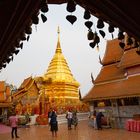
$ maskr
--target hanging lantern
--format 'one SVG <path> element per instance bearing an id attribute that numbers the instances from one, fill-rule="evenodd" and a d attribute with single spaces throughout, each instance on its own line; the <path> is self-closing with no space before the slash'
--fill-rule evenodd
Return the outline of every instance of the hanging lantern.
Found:
<path id="1" fill-rule="evenodd" d="M 137 48 L 139 47 L 139 45 L 138 41 L 135 40 L 134 43 L 134 47 Z"/>
<path id="2" fill-rule="evenodd" d="M 118 37 L 119 41 L 120 40 L 124 39 L 124 36 L 123 31 L 119 30 Z"/>
<path id="3" fill-rule="evenodd" d="M 16 39 L 15 43 L 14 43 L 17 48 L 19 47 L 20 39 Z"/>
<path id="4" fill-rule="evenodd" d="M 44 24 L 47 20 L 47 17 L 43 14 L 41 14 L 41 18 Z"/>
<path id="5" fill-rule="evenodd" d="M 12 54 L 11 59 L 13 62 L 13 58 L 14 58 Z"/>
<path id="6" fill-rule="evenodd" d="M 99 30 L 99 32 L 104 39 L 105 36 L 105 32 L 103 30 Z"/>
<path id="7" fill-rule="evenodd" d="M 32 29 L 31 26 L 26 26 L 25 31 L 26 34 L 31 34 L 32 33 Z"/>
<path id="8" fill-rule="evenodd" d="M 93 23 L 92 21 L 86 21 L 85 24 L 85 26 L 89 29 L 92 27 Z"/>
<path id="9" fill-rule="evenodd" d="M 113 39 L 114 38 L 113 34 L 114 30 L 114 26 L 110 25 L 109 24 L 108 30 L 110 34 L 111 32 L 112 38 Z"/>
<path id="10" fill-rule="evenodd" d="M 90 11 L 86 9 L 84 13 L 84 19 L 90 19 L 91 15 L 90 16 Z"/>
<path id="11" fill-rule="evenodd" d="M 30 37 L 30 36 L 28 34 L 27 39 L 28 42 Z"/>
<path id="12" fill-rule="evenodd" d="M 133 43 L 133 42 L 132 38 L 128 36 L 127 41 L 127 45 L 132 45 Z"/>
<path id="13" fill-rule="evenodd" d="M 38 25 L 37 24 L 39 23 L 39 19 L 37 15 L 33 15 L 32 18 L 33 25 L 34 24 Z"/>
<path id="14" fill-rule="evenodd" d="M 99 29 L 104 27 L 104 23 L 102 19 L 98 19 L 97 24 L 97 28 L 99 28 Z"/>
<path id="15" fill-rule="evenodd" d="M 94 32 L 93 34 L 92 30 L 89 30 L 88 34 L 87 35 L 88 40 L 93 40 L 94 36 Z"/>
<path id="16" fill-rule="evenodd" d="M 47 3 L 42 3 L 41 5 L 41 9 L 40 10 L 44 13 L 48 12 L 49 10 Z"/>
<path id="17" fill-rule="evenodd" d="M 114 26 L 110 25 L 109 25 L 108 29 L 109 33 L 113 33 L 114 31 Z"/>
<path id="18" fill-rule="evenodd" d="M 19 52 L 19 50 L 16 50 L 14 52 L 16 56 Z"/>
<path id="19" fill-rule="evenodd" d="M 66 8 L 68 12 L 74 12 L 76 9 L 76 5 L 75 1 L 71 0 L 68 0 L 67 7 Z"/>
<path id="20" fill-rule="evenodd" d="M 8 65 L 11 59 L 9 58 L 7 58 L 6 61 L 8 63 Z"/>
<path id="21" fill-rule="evenodd" d="M 95 33 L 94 40 L 97 45 L 100 41 L 100 39 L 98 35 L 96 34 L 98 33 Z"/>
<path id="22" fill-rule="evenodd" d="M 119 44 L 122 49 L 124 49 L 125 45 L 125 43 L 121 42 Z"/>
<path id="23" fill-rule="evenodd" d="M 92 42 L 89 43 L 89 44 L 91 48 L 94 48 L 96 46 L 96 42 L 94 41 Z"/>
<path id="24" fill-rule="evenodd" d="M 24 40 L 22 41 L 26 40 L 26 36 L 24 32 L 22 32 L 20 36 L 21 40 Z"/>
<path id="25" fill-rule="evenodd" d="M 4 69 L 6 66 L 6 64 L 3 63 L 2 66 Z"/>
<path id="26" fill-rule="evenodd" d="M 77 19 L 77 17 L 73 15 L 67 15 L 66 18 L 72 25 Z"/>
<path id="27" fill-rule="evenodd" d="M 21 50 L 23 47 L 23 41 L 20 45 Z"/>

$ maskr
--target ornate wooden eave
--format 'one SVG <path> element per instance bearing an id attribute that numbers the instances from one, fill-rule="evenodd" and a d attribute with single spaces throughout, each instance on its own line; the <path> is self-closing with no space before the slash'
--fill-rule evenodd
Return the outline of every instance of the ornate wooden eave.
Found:
<path id="1" fill-rule="evenodd" d="M 107 64 L 107 62 L 105 66 L 103 66 L 99 74 L 95 80 L 94 85 L 92 88 L 83 99 L 83 100 L 88 101 L 106 99 L 112 99 L 132 97 L 139 97 L 140 95 L 139 80 L 140 82 L 140 60 L 135 48 L 131 48 L 131 49 L 125 51 L 123 54 L 121 53 L 121 57 L 118 62 L 111 64 Z M 112 49 L 113 44 L 108 46 L 108 50 L 108 51 L 106 51 L 104 58 L 104 60 L 108 57 L 107 52 L 110 52 L 111 52 L 111 50 L 109 51 L 110 48 Z M 111 56 L 113 57 L 110 57 L 111 60 L 113 60 L 114 55 Z M 110 61 L 109 59 L 108 63 Z M 120 58 L 120 55 L 118 55 L 119 56 Z"/>
<path id="2" fill-rule="evenodd" d="M 5 108 L 8 107 L 12 107 L 13 103 L 12 105 L 12 102 L 8 102 L 2 103 L 0 101 L 0 108 L 5 107 Z"/>
<path id="3" fill-rule="evenodd" d="M 93 87 L 83 99 L 85 101 L 99 100 L 106 99 L 117 99 L 121 98 L 136 97 L 140 97 L 140 89 L 139 87 L 140 75 L 134 75 L 136 76 L 131 76 L 127 78 L 129 79 L 124 79 L 101 84 L 93 86 Z"/>
<path id="4" fill-rule="evenodd" d="M 28 77 L 30 78 L 25 79 L 19 88 L 13 95 L 13 101 L 16 101 L 20 99 L 25 96 L 28 92 L 28 91 L 34 83 L 35 83 L 35 84 L 37 88 L 38 89 L 37 85 L 36 85 L 35 81 L 32 77 Z"/>
<path id="5" fill-rule="evenodd" d="M 125 51 L 118 66 L 119 67 L 124 69 L 139 65 L 140 65 L 140 57 L 136 52 L 137 48 L 132 48 L 130 49 Z"/>
<path id="6" fill-rule="evenodd" d="M 116 66 L 118 66 L 118 63 L 114 63 L 114 64 L 107 65 L 102 67 L 99 74 L 98 74 L 97 78 L 96 78 L 94 83 L 96 84 L 104 82 L 106 82 L 109 81 L 107 82 L 114 80 L 122 79 L 126 78 L 126 71 L 124 69 L 120 69 Z"/>
<path id="7" fill-rule="evenodd" d="M 119 42 L 121 42 L 117 39 L 112 39 L 114 40 L 108 40 L 106 46 L 106 48 L 104 56 L 102 60 L 102 65 L 105 65 L 103 66 L 115 63 L 120 61 L 123 54 L 123 49 L 121 49 L 120 45 L 119 47 Z"/>

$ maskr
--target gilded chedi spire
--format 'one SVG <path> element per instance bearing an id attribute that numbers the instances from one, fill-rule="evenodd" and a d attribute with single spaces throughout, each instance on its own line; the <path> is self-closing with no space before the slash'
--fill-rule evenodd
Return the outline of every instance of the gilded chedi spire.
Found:
<path id="1" fill-rule="evenodd" d="M 83 104 L 79 99 L 79 83 L 75 80 L 65 59 L 62 53 L 60 42 L 60 31 L 58 26 L 58 38 L 56 50 L 54 55 L 52 59 L 46 72 L 43 77 L 39 78 L 41 80 L 37 80 L 40 88 L 40 100 L 44 105 L 42 107 L 44 111 L 41 112 L 46 112 L 45 109 L 49 108 L 46 106 L 45 108 L 45 105 L 48 105 L 49 107 L 54 109 L 58 111 L 56 112 L 61 114 L 64 113 L 69 109 L 75 109 L 78 111 L 83 110 Z M 45 104 L 46 101 L 49 104 Z M 88 106 L 84 106 L 87 107 L 88 109 Z"/>
<path id="2" fill-rule="evenodd" d="M 65 58 L 64 57 L 62 53 L 60 42 L 60 31 L 58 26 L 58 38 L 56 50 L 54 55 L 52 59 L 45 75 L 44 74 L 44 79 L 47 79 L 45 80 L 52 78 L 50 79 L 54 82 L 65 82 L 70 83 L 79 87 L 79 84 L 74 78 L 67 63 Z"/>

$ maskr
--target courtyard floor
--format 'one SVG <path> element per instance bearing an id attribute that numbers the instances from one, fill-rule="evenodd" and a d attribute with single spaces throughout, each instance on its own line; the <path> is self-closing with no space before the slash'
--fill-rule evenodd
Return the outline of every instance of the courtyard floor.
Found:
<path id="1" fill-rule="evenodd" d="M 88 126 L 88 121 L 80 121 L 76 130 L 73 128 L 72 130 L 68 130 L 67 128 L 67 124 L 59 124 L 59 128 L 57 137 L 52 137 L 51 133 L 49 130 L 49 126 L 30 126 L 30 128 L 18 128 L 18 135 L 21 137 L 17 139 L 20 140 L 140 140 L 140 133 L 136 132 L 132 132 L 122 129 L 111 129 L 95 130 L 92 127 Z M 12 140 L 11 137 L 9 129 L 7 127 L 5 131 L 1 131 L 0 134 L 0 140 Z M 1 129 L 3 130 L 3 128 Z"/>

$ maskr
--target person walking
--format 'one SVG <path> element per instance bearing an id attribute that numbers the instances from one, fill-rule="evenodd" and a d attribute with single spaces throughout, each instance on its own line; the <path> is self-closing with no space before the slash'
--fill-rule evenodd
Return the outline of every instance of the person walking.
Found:
<path id="1" fill-rule="evenodd" d="M 75 130 L 78 124 L 77 111 L 73 111 L 72 116 L 72 125 L 73 123 Z"/>
<path id="2" fill-rule="evenodd" d="M 9 122 L 12 129 L 11 132 L 11 136 L 13 140 L 14 137 L 14 133 L 15 135 L 15 137 L 18 138 L 20 137 L 17 135 L 17 131 L 18 119 L 15 112 L 14 114 L 13 112 L 12 116 L 9 117 Z"/>
<path id="3" fill-rule="evenodd" d="M 72 126 L 72 113 L 70 109 L 69 109 L 66 115 L 67 122 L 68 126 L 68 130 L 71 130 L 72 129 L 71 124 Z"/>
<path id="4" fill-rule="evenodd" d="M 50 116 L 50 126 L 51 128 L 50 129 L 52 133 L 52 136 L 57 136 L 58 127 L 57 116 L 56 112 L 53 110 Z"/>
<path id="5" fill-rule="evenodd" d="M 96 114 L 96 110 L 94 110 L 93 115 L 93 121 L 94 125 L 93 123 L 94 129 L 97 129 L 96 116 L 97 112 Z"/>
<path id="6" fill-rule="evenodd" d="M 97 113 L 96 119 L 97 127 L 98 131 L 100 128 L 102 130 L 101 120 L 103 116 L 104 117 L 103 113 L 102 112 L 98 112 L 100 113 Z"/>

